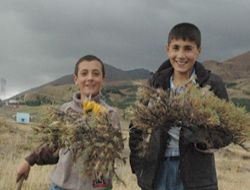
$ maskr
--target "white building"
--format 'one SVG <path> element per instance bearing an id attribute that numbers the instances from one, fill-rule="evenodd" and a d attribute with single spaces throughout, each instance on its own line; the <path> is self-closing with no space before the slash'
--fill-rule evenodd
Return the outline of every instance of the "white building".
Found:
<path id="1" fill-rule="evenodd" d="M 25 113 L 17 112 L 16 115 L 16 122 L 18 123 L 22 123 L 26 124 L 30 122 L 30 114 L 29 113 Z"/>

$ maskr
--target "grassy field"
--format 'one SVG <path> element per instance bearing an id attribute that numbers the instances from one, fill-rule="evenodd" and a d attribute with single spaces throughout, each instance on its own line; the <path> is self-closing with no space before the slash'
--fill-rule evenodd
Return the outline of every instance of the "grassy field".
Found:
<path id="1" fill-rule="evenodd" d="M 32 141 L 31 134 L 32 129 L 30 125 L 21 125 L 9 121 L 6 123 L 3 118 L 0 118 L 0 186 L 0 190 L 4 189 L 9 190 L 16 189 L 15 178 L 15 173 L 18 163 L 29 153 L 32 148 L 36 146 Z M 239 146 L 230 145 L 216 153 L 216 160 L 218 177 L 220 190 L 246 190 L 250 188 L 250 153 L 238 147 Z M 50 184 L 50 178 L 49 180 L 50 173 L 53 169 L 53 166 L 34 166 L 31 170 L 28 180 L 24 182 L 22 190 L 47 190 Z M 131 172 L 128 160 L 126 165 L 119 167 L 118 172 L 119 176 L 124 180 L 127 185 L 125 188 L 121 183 L 114 182 L 114 190 L 122 190 L 126 189 L 131 190 L 139 190 L 136 183 L 136 178 Z M 126 121 L 122 122 L 124 136 L 128 136 L 128 132 L 126 129 L 129 124 Z M 127 141 L 125 145 L 124 155 L 128 157 L 129 153 Z M 250 148 L 250 140 L 246 145 Z"/>

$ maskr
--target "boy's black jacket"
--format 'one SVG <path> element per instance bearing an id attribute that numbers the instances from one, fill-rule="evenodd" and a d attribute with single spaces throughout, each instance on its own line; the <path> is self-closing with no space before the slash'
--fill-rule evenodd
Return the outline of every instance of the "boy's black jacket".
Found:
<path id="1" fill-rule="evenodd" d="M 179 144 L 180 150 L 180 169 L 179 169 L 185 190 L 216 190 L 218 189 L 215 165 L 214 154 L 200 152 L 195 148 L 193 143 L 189 143 L 184 136 L 185 129 L 181 128 Z M 168 134 L 159 128 L 153 132 L 150 141 L 150 150 L 145 157 L 142 158 L 138 157 L 136 146 L 141 132 L 133 128 L 131 123 L 130 128 L 129 144 L 131 152 L 130 155 L 130 161 L 132 172 L 136 174 L 139 186 L 144 190 L 154 190 L 154 184 L 157 171 L 164 159 L 164 154 L 168 139 Z M 194 66 L 196 75 L 197 77 L 196 82 L 202 87 L 209 85 L 216 96 L 222 99 L 228 100 L 228 97 L 226 89 L 220 77 L 205 69 L 202 63 L 196 62 Z M 170 88 L 170 78 L 173 72 L 173 69 L 168 59 L 159 68 L 157 72 L 153 74 L 149 81 L 151 86 L 157 88 L 162 88 L 166 90 Z M 223 136 L 217 138 L 224 138 Z"/>

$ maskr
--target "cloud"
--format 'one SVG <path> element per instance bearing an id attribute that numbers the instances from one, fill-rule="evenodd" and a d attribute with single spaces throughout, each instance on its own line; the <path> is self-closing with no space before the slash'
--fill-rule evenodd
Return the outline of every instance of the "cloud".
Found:
<path id="1" fill-rule="evenodd" d="M 5 77 L 7 81 L 7 91 L 23 90 L 39 85 L 64 75 L 72 73 L 73 67 L 78 58 L 86 54 L 95 54 L 101 58 L 107 63 L 122 69 L 146 68 L 153 72 L 166 57 L 164 48 L 169 30 L 176 24 L 180 22 L 193 22 L 199 27 L 202 33 L 202 52 L 200 60 L 211 59 L 224 60 L 249 50 L 249 37 L 250 25 L 248 25 L 248 15 L 250 4 L 247 0 L 235 1 L 231 0 L 209 1 L 191 0 L 187 1 L 162 0 L 158 1 L 148 0 L 107 0 L 103 1 L 97 0 L 52 0 L 22 0 L 1 0 L 0 13 L 1 34 L 0 39 L 0 62 L 1 66 L 0 77 Z"/>

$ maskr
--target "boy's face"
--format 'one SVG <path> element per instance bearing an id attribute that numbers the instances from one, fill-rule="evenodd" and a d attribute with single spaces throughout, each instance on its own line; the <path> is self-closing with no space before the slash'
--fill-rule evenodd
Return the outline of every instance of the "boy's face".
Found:
<path id="1" fill-rule="evenodd" d="M 77 75 L 74 75 L 74 79 L 75 83 L 79 87 L 81 95 L 81 98 L 83 98 L 83 96 L 89 96 L 89 95 L 93 96 L 98 94 L 102 88 L 102 87 L 104 80 L 101 63 L 95 60 L 91 61 L 82 61 L 78 66 L 78 71 Z"/>
<path id="2" fill-rule="evenodd" d="M 172 39 L 166 48 L 167 50 L 167 54 L 170 60 L 170 62 L 172 66 L 174 69 L 174 73 L 180 75 L 184 76 L 188 78 L 189 78 L 192 71 L 194 65 L 196 61 L 199 56 L 200 52 L 200 48 L 198 48 L 195 42 L 187 40 L 184 41 L 183 39 Z"/>

